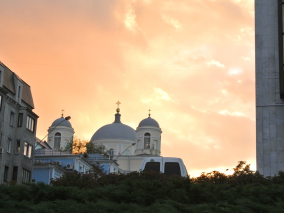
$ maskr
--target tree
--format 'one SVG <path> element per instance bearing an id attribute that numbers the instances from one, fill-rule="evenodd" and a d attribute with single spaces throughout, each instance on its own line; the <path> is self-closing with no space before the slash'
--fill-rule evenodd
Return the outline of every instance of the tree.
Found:
<path id="1" fill-rule="evenodd" d="M 109 150 L 106 150 L 105 146 L 103 145 L 98 145 L 91 142 L 90 142 L 86 144 L 87 152 L 88 154 L 97 153 L 101 154 L 102 155 L 107 158 L 108 158 L 110 154 Z"/>
<path id="2" fill-rule="evenodd" d="M 75 187 L 88 189 L 96 187 L 98 178 L 106 174 L 105 173 L 103 168 L 104 167 L 99 164 L 94 164 L 93 163 L 92 168 L 89 172 L 85 174 L 77 171 L 75 170 L 71 172 L 67 171 L 65 171 L 61 177 L 55 179 L 51 179 L 51 185 L 56 186 L 75 186 Z"/>
<path id="3" fill-rule="evenodd" d="M 72 141 L 67 143 L 64 149 L 65 150 L 60 150 L 62 151 L 74 154 L 82 154 L 87 153 L 89 154 L 98 153 L 102 155 L 107 158 L 109 157 L 109 150 L 106 150 L 105 146 L 103 145 L 99 145 L 93 144 L 93 143 L 86 140 L 82 140 L 75 136 L 73 140 L 73 143 Z"/>
<path id="4" fill-rule="evenodd" d="M 82 140 L 75 136 L 73 140 L 73 146 L 72 153 L 75 154 L 83 154 L 87 152 L 86 144 L 89 142 L 86 140 Z"/>

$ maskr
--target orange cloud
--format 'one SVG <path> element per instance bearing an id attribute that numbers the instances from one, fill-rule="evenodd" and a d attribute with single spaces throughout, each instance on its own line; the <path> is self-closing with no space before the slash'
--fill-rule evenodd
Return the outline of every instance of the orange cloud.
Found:
<path id="1" fill-rule="evenodd" d="M 214 168 L 233 168 L 241 159 L 255 165 L 255 127 L 254 74 L 254 6 L 252 0 L 197 0 L 193 1 L 169 0 L 142 0 L 130 1 L 106 0 L 102 1 L 84 0 L 66 0 L 51 2 L 47 0 L 39 1 L 20 0 L 16 1 L 4 1 L 0 3 L 2 17 L 0 23 L 3 29 L 0 35 L 1 42 L 0 59 L 31 86 L 36 109 L 39 116 L 37 136 L 42 138 L 53 121 L 60 116 L 62 107 L 72 118 L 71 122 L 79 138 L 88 140 L 99 127 L 113 122 L 117 99 L 121 102 L 122 122 L 136 128 L 141 120 L 146 118 L 150 107 L 152 117 L 158 121 L 162 129 L 162 152 L 164 156 L 174 156 L 183 158 L 189 172 L 199 171 Z"/>

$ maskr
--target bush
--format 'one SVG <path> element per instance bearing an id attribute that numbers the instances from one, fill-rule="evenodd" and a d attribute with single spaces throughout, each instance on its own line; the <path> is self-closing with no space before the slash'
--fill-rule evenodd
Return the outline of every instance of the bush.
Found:
<path id="1" fill-rule="evenodd" d="M 127 174 L 103 174 L 99 175 L 95 172 L 86 175 L 76 172 L 67 173 L 60 179 L 53 180 L 53 185 L 51 186 L 41 183 L 24 186 L 0 186 L 0 212 L 39 212 L 43 213 L 62 212 L 96 212 L 196 212 L 272 212 L 284 212 L 284 173 L 280 172 L 276 177 L 265 178 L 257 172 L 253 172 L 249 170 L 249 166 L 244 164 L 236 168 L 233 175 L 226 176 L 222 173 L 215 171 L 207 174 L 203 173 L 200 177 L 194 178 L 183 178 L 175 176 L 167 176 L 163 174 L 152 172 L 143 172 L 139 173 L 135 172 Z"/>

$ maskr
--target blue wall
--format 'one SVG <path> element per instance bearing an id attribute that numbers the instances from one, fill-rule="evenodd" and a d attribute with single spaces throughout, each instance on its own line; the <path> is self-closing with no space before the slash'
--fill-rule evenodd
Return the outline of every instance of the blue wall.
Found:
<path id="1" fill-rule="evenodd" d="M 109 164 L 107 163 L 104 163 L 100 164 L 103 168 L 107 175 L 108 173 L 109 175 Z"/>
<path id="2" fill-rule="evenodd" d="M 50 178 L 52 173 L 50 170 L 50 168 L 34 168 L 33 170 L 33 174 L 32 179 L 35 179 L 35 182 L 43 182 L 47 184 L 49 184 L 49 170 L 50 172 Z"/>

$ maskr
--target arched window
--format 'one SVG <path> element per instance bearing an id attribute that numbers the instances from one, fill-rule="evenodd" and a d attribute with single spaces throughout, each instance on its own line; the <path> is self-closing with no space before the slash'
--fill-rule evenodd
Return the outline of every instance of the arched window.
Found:
<path id="1" fill-rule="evenodd" d="M 114 154 L 114 150 L 112 148 L 108 151 L 110 152 L 110 156 L 113 156 Z"/>
<path id="2" fill-rule="evenodd" d="M 151 137 L 150 133 L 145 133 L 144 136 L 144 149 L 150 149 L 150 135 Z"/>
<path id="3" fill-rule="evenodd" d="M 130 154 L 129 150 L 126 150 L 125 153 L 126 156 L 129 156 Z"/>
<path id="4" fill-rule="evenodd" d="M 61 133 L 57 132 L 55 135 L 54 140 L 54 147 L 55 149 L 59 149 L 60 148 L 61 138 Z"/>

